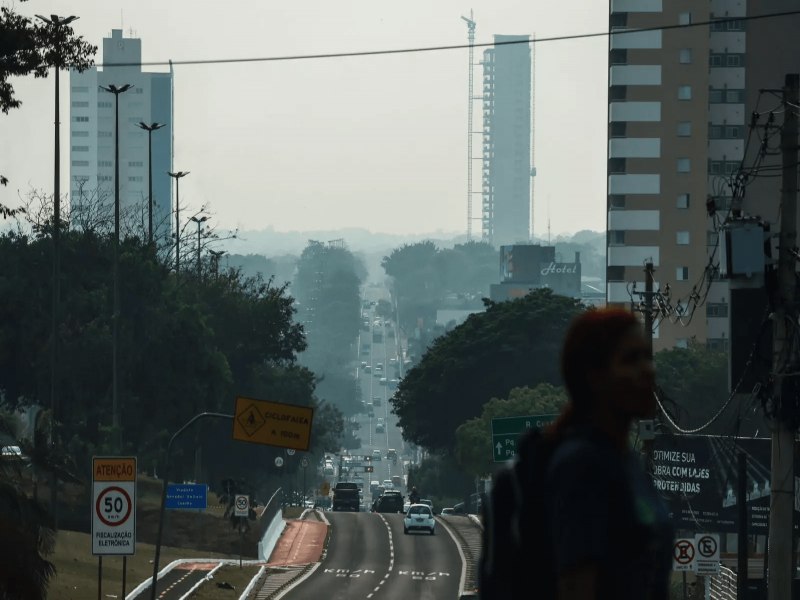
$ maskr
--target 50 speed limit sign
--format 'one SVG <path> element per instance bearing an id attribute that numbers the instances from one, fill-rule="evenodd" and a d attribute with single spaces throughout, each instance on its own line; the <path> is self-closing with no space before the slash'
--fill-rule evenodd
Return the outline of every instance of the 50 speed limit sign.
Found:
<path id="1" fill-rule="evenodd" d="M 135 551 L 136 530 L 135 525 L 136 501 L 136 457 L 94 457 L 92 469 L 93 486 L 92 517 L 92 554 L 97 555 L 133 555 Z"/>

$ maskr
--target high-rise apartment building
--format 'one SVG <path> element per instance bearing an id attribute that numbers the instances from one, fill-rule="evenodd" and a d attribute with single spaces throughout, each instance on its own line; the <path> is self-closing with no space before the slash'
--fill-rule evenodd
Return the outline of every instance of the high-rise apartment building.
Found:
<path id="1" fill-rule="evenodd" d="M 110 38 L 104 38 L 102 58 L 104 64 L 122 63 L 127 66 L 104 66 L 101 71 L 95 67 L 80 73 L 72 71 L 70 75 L 70 181 L 72 220 L 90 219 L 99 209 L 113 207 L 114 196 L 115 122 L 115 99 L 112 93 L 104 91 L 101 86 L 130 84 L 133 88 L 119 95 L 120 208 L 127 218 L 147 227 L 148 171 L 148 134 L 137 126 L 138 122 L 168 124 L 167 128 L 154 132 L 152 147 L 153 172 L 154 228 L 156 237 L 163 238 L 171 235 L 171 180 L 167 173 L 172 167 L 172 74 L 165 72 L 144 72 L 141 68 L 141 39 L 123 36 L 122 30 L 114 29 Z"/>
<path id="2" fill-rule="evenodd" d="M 527 36 L 494 35 L 494 39 L 499 45 L 485 51 L 483 57 L 483 164 L 482 175 L 483 239 L 497 246 L 526 243 L 531 237 L 531 51 Z"/>
<path id="3" fill-rule="evenodd" d="M 702 6 L 691 0 L 610 0 L 609 85 L 608 101 L 607 298 L 609 304 L 630 305 L 629 285 L 634 281 L 640 292 L 644 287 L 644 264 L 651 259 L 656 269 L 656 289 L 670 287 L 673 303 L 691 298 L 692 290 L 712 277 L 708 259 L 717 247 L 717 237 L 706 207 L 710 200 L 724 219 L 732 201 L 732 181 L 742 165 L 749 168 L 759 149 L 755 133 L 746 149 L 749 124 L 757 104 L 763 115 L 778 104 L 776 97 L 759 99 L 759 88 L 781 88 L 785 73 L 800 70 L 800 55 L 790 48 L 800 24 L 797 17 L 754 21 L 738 20 L 743 16 L 796 9 L 792 0 L 783 0 L 764 6 L 753 0 L 712 0 Z M 658 327 L 655 349 L 685 345 L 692 339 L 720 348 L 727 348 L 729 336 L 728 317 L 729 296 L 726 281 L 713 281 L 704 304 L 687 325 L 665 321 Z M 744 211 L 775 221 L 780 191 L 779 178 L 759 178 L 746 190 Z M 655 28 L 667 25 L 687 25 L 679 28 L 622 34 L 625 29 Z M 691 25 L 712 20 L 712 25 Z"/>

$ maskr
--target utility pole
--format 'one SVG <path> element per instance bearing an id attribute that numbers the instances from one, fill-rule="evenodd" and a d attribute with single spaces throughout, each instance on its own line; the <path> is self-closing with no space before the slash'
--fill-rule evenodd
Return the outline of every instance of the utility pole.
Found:
<path id="1" fill-rule="evenodd" d="M 778 411 L 778 419 L 772 433 L 771 452 L 771 486 L 769 536 L 768 600 L 782 600 L 792 597 L 794 517 L 794 431 L 790 428 L 789 415 L 783 403 L 782 390 L 788 368 L 793 368 L 795 357 L 791 330 L 786 321 L 795 319 L 796 261 L 794 254 L 796 246 L 798 137 L 797 107 L 799 103 L 800 74 L 787 74 L 783 90 L 784 122 L 781 132 L 782 178 L 778 270 L 778 284 L 773 323 L 773 405 Z M 791 406 L 792 399 L 787 399 L 786 406 Z"/>
<path id="2" fill-rule="evenodd" d="M 180 227 L 179 182 L 181 178 L 189 174 L 190 173 L 181 171 L 177 172 L 168 172 L 168 175 L 174 179 L 176 184 L 176 194 L 175 213 L 176 217 L 175 244 L 175 268 L 176 276 L 179 272 L 180 268 Z"/>
<path id="3" fill-rule="evenodd" d="M 117 450 L 122 452 L 122 437 L 118 395 L 118 343 L 119 321 L 119 255 L 120 221 L 119 172 L 119 96 L 133 87 L 130 83 L 121 86 L 111 85 L 107 87 L 99 86 L 105 91 L 115 95 L 115 143 L 114 226 L 113 261 L 113 307 L 112 330 L 112 417 L 113 433 Z"/>

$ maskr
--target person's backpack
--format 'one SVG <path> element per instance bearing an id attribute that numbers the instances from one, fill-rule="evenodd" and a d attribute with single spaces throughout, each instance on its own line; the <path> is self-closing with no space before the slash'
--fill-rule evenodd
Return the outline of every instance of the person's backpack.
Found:
<path id="1" fill-rule="evenodd" d="M 482 507 L 483 525 L 483 548 L 479 568 L 479 595 L 482 600 L 515 600 L 520 599 L 555 600 L 557 593 L 557 576 L 554 563 L 550 529 L 545 513 L 544 483 L 548 464 L 556 445 L 537 430 L 531 430 L 520 438 L 517 456 L 511 464 L 496 474 L 489 497 Z"/>

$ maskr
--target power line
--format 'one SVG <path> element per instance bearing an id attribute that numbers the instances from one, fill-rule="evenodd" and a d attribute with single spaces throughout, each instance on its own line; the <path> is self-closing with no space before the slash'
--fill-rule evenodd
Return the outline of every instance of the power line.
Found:
<path id="1" fill-rule="evenodd" d="M 95 66 L 108 67 L 134 67 L 180 65 L 198 65 L 267 62 L 277 62 L 390 55 L 468 49 L 471 44 L 456 44 L 435 46 L 344 52 L 297 55 L 211 59 L 198 59 L 136 62 L 103 63 Z M 743 22 L 800 15 L 800 10 L 794 10 L 733 18 L 716 19 L 685 24 L 675 24 L 633 29 L 555 36 L 493 42 L 474 43 L 471 47 L 492 47 L 521 44 L 532 44 L 604 37 L 612 35 L 622 35 L 645 32 L 693 28 L 728 22 Z"/>

